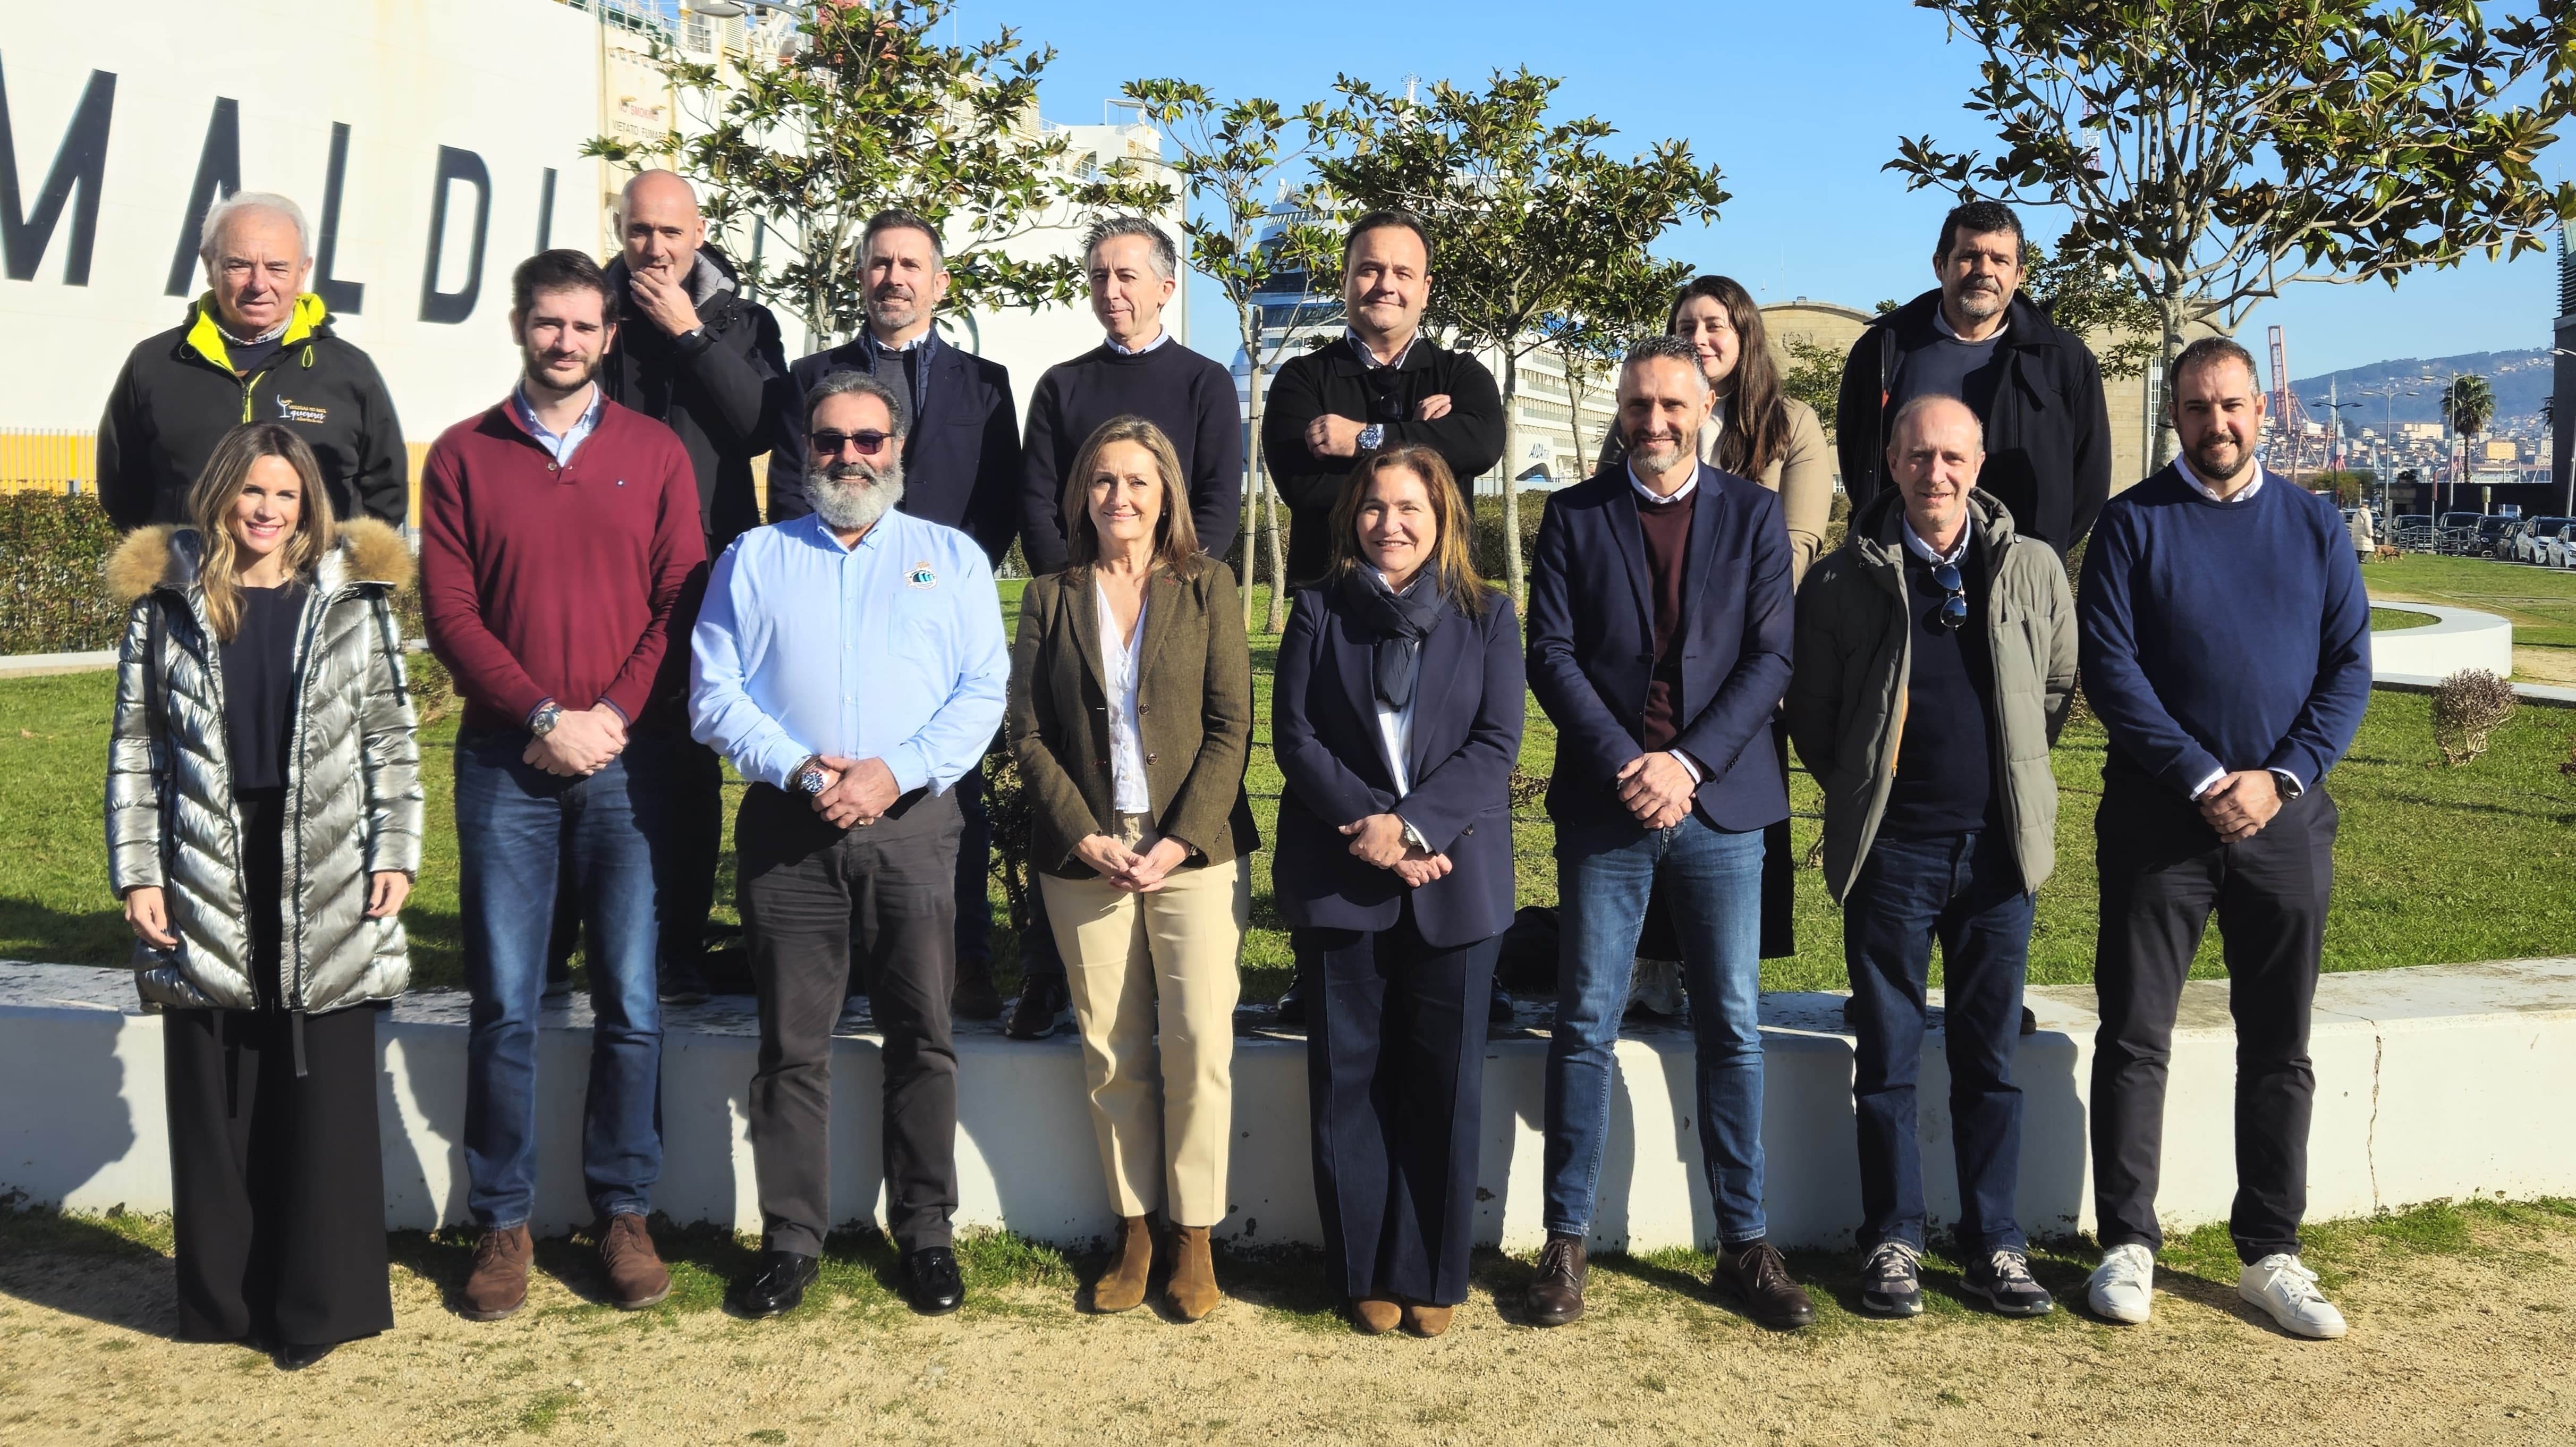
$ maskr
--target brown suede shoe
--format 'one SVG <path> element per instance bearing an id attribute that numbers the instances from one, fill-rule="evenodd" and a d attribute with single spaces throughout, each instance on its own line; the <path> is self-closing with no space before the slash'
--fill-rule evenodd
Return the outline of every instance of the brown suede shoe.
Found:
<path id="1" fill-rule="evenodd" d="M 1551 1233 L 1524 1298 L 1524 1312 L 1534 1326 L 1549 1327 L 1572 1323 L 1584 1314 L 1584 1286 L 1589 1274 L 1585 1239 L 1576 1235 Z"/>
<path id="2" fill-rule="evenodd" d="M 1756 1243 L 1732 1254 L 1721 1250 L 1710 1284 L 1721 1292 L 1732 1296 L 1754 1323 L 1772 1331 L 1793 1331 L 1812 1325 L 1815 1315 L 1810 1297 L 1793 1279 L 1780 1252 L 1766 1241 Z"/>
<path id="3" fill-rule="evenodd" d="M 672 1288 L 670 1277 L 654 1246 L 644 1217 L 634 1213 L 615 1214 L 600 1241 L 599 1254 L 608 1279 L 608 1293 L 611 1304 L 622 1310 L 638 1310 L 654 1306 L 668 1297 Z"/>
<path id="4" fill-rule="evenodd" d="M 1102 1313 L 1124 1312 L 1143 1304 L 1154 1255 L 1152 1224 L 1148 1216 L 1122 1218 L 1117 1239 L 1117 1253 L 1110 1267 L 1092 1286 L 1092 1310 Z"/>
<path id="5" fill-rule="evenodd" d="M 458 1306 L 459 1314 L 470 1320 L 489 1321 L 505 1318 L 524 1305 L 534 1246 L 528 1228 L 523 1225 L 511 1228 L 484 1230 L 476 1245 L 472 1270 L 462 1291 Z"/>
<path id="6" fill-rule="evenodd" d="M 1363 1335 L 1381 1335 L 1395 1330 L 1403 1316 L 1403 1310 L 1395 1301 L 1364 1297 L 1352 1299 L 1350 1304 L 1354 1324 Z"/>
<path id="7" fill-rule="evenodd" d="M 1178 1226 L 1173 1231 L 1175 1262 L 1167 1293 L 1173 1312 L 1186 1322 L 1195 1322 L 1211 1314 L 1222 1298 L 1214 1278 L 1209 1227 Z"/>
<path id="8" fill-rule="evenodd" d="M 1427 1338 L 1439 1336 L 1449 1328 L 1457 1309 L 1455 1305 L 1435 1305 L 1426 1303 L 1406 1302 L 1403 1308 L 1404 1325 L 1415 1334 Z"/>

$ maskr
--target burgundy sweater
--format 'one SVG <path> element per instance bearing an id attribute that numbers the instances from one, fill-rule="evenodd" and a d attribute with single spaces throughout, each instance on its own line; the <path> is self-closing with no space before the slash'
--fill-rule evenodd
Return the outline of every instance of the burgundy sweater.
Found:
<path id="1" fill-rule="evenodd" d="M 1632 496 L 1638 514 L 1652 589 L 1654 661 L 1641 721 L 1644 747 L 1651 752 L 1668 749 L 1680 731 L 1683 628 L 1683 602 L 1688 569 L 1688 549 L 1697 494 L 1696 488 L 1689 496 L 1667 503 L 1649 504 Z"/>
<path id="2" fill-rule="evenodd" d="M 421 577 L 428 641 L 466 702 L 465 727 L 519 730 L 534 707 L 550 697 L 570 711 L 607 701 L 640 728 L 670 727 L 685 683 L 686 637 L 672 650 L 674 622 L 703 583 L 706 559 L 696 487 L 687 452 L 667 426 L 608 401 L 597 425 L 562 469 L 503 403 L 449 428 L 430 449 L 421 478 Z"/>

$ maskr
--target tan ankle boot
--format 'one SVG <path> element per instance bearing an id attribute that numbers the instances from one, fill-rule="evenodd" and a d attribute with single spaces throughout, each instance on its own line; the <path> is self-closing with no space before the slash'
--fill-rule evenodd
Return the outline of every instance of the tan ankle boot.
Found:
<path id="1" fill-rule="evenodd" d="M 1455 1305 L 1439 1305 L 1407 1301 L 1403 1306 L 1403 1320 L 1408 1329 L 1422 1337 L 1438 1337 L 1449 1328 L 1456 1310 Z"/>
<path id="2" fill-rule="evenodd" d="M 1093 1285 L 1092 1307 L 1095 1312 L 1110 1313 L 1129 1311 L 1143 1303 L 1153 1259 L 1153 1237 L 1148 1216 L 1123 1217 L 1117 1234 L 1116 1254 L 1109 1268 Z"/>
<path id="3" fill-rule="evenodd" d="M 1403 1310 L 1395 1300 L 1359 1296 L 1350 1301 L 1353 1323 L 1362 1334 L 1379 1335 L 1395 1330 L 1402 1318 Z"/>
<path id="4" fill-rule="evenodd" d="M 1221 1298 L 1213 1273 L 1209 1227 L 1179 1226 L 1173 1232 L 1176 1259 L 1168 1290 L 1171 1307 L 1182 1320 L 1194 1322 L 1203 1318 L 1215 1309 Z"/>

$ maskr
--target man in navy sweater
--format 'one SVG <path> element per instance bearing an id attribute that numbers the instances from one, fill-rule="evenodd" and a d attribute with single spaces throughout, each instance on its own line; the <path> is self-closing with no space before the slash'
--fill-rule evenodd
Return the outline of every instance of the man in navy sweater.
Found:
<path id="1" fill-rule="evenodd" d="M 2094 1312 L 2117 1323 L 2145 1321 L 2160 1233 L 2155 1208 L 2167 1072 L 2181 989 L 2213 908 L 2219 917 L 2239 1047 L 2233 1135 L 2239 1184 L 2229 1226 L 2243 1264 L 2239 1293 L 2296 1336 L 2339 1338 L 2346 1326 L 2298 1258 L 2314 1080 L 2307 1036 L 2328 908 L 2337 813 L 2324 778 L 2352 741 L 2369 698 L 2368 601 L 2337 509 L 2253 461 L 2265 405 L 2248 352 L 2215 336 L 2187 346 L 2173 365 L 2173 409 L 2184 456 L 2108 505 L 2092 537 L 2079 600 L 2081 679 L 2110 737 L 2096 827 L 2101 893 L 2096 979 L 2100 1018 L 2090 1100 L 2098 1235 L 2106 1253 L 2087 1290 Z"/>

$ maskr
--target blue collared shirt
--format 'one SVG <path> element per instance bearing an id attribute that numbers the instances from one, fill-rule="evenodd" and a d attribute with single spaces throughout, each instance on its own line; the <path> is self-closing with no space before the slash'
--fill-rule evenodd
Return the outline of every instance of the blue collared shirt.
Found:
<path id="1" fill-rule="evenodd" d="M 796 767 L 815 753 L 885 761 L 901 793 L 927 786 L 942 793 L 981 761 L 1001 721 L 1010 666 L 995 583 L 980 545 L 956 530 L 891 510 L 849 549 L 816 514 L 749 531 L 729 547 L 715 567 L 693 636 L 689 708 L 693 738 L 722 752 L 746 779 L 789 789 Z"/>
<path id="2" fill-rule="evenodd" d="M 538 417 L 527 398 L 523 380 L 512 392 L 510 402 L 517 419 L 550 454 L 559 466 L 568 463 L 576 449 L 596 428 L 604 410 L 605 390 L 593 382 L 591 400 L 578 420 L 559 438 Z"/>

